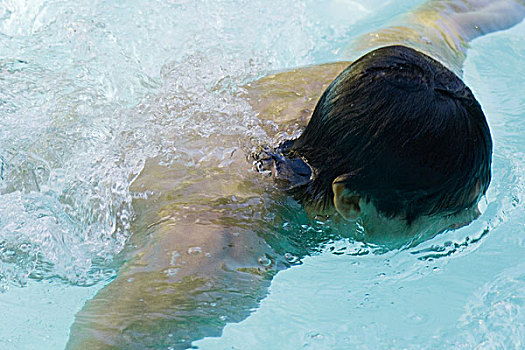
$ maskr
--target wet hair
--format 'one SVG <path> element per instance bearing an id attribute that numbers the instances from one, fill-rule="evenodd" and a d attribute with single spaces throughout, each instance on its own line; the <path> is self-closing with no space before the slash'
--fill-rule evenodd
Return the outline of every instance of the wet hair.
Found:
<path id="1" fill-rule="evenodd" d="M 277 151 L 289 161 L 280 163 L 288 174 L 298 167 L 303 175 L 286 177 L 287 189 L 303 202 L 323 208 L 333 204 L 332 182 L 337 178 L 349 191 L 357 193 L 373 203 L 379 212 L 389 217 L 400 216 L 410 222 L 422 215 L 453 214 L 476 204 L 479 198 L 476 193 L 485 194 L 491 179 L 492 142 L 488 125 L 480 105 L 469 88 L 452 72 L 437 61 L 422 53 L 404 46 L 389 46 L 372 51 L 354 62 L 335 79 L 322 95 L 305 130 L 296 140 L 290 141 Z M 297 166 L 298 159 L 309 165 L 311 171 L 306 171 L 304 166 Z M 286 168 L 286 163 L 295 164 Z"/>

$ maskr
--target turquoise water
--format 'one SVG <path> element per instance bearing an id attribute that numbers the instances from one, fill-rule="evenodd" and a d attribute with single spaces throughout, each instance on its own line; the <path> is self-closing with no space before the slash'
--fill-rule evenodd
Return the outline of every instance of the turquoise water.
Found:
<path id="1" fill-rule="evenodd" d="M 417 4 L 412 1 L 289 1 L 285 7 L 280 1 L 163 1 L 139 2 L 74 1 L 5 1 L 0 4 L 0 158 L 0 348 L 5 349 L 56 349 L 64 346 L 75 312 L 116 273 L 113 259 L 131 234 L 129 226 L 134 214 L 129 184 L 150 156 L 194 162 L 169 135 L 196 131 L 202 136 L 236 128 L 235 122 L 221 117 L 224 111 L 250 114 L 249 108 L 230 99 L 225 102 L 209 91 L 215 86 L 227 91 L 274 70 L 336 60 L 340 48 L 358 34 L 377 28 Z M 522 348 L 525 341 L 525 277 L 524 252 L 525 216 L 523 212 L 525 131 L 525 23 L 512 29 L 474 40 L 464 66 L 464 78 L 479 99 L 488 118 L 494 138 L 493 181 L 483 205 L 485 213 L 469 227 L 441 235 L 410 250 L 361 255 L 367 249 L 360 244 L 342 241 L 331 244 L 342 255 L 331 254 L 329 245 L 321 255 L 305 258 L 303 264 L 277 274 L 261 307 L 242 323 L 227 325 L 221 338 L 202 339 L 195 344 L 204 349 L 273 349 L 278 344 L 281 349 L 414 348 Z M 191 117 L 197 108 L 217 117 L 215 124 Z M 245 131 L 269 139 L 249 123 Z M 157 118 L 167 110 L 174 120 Z"/>

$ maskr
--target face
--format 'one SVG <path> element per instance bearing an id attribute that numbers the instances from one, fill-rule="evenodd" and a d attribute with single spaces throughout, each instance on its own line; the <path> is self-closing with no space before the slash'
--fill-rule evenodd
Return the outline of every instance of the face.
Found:
<path id="1" fill-rule="evenodd" d="M 365 200 L 357 195 L 350 193 L 345 193 L 344 189 L 335 184 L 334 191 L 334 206 L 337 212 L 345 219 L 350 221 L 357 220 L 363 227 L 365 231 L 365 240 L 371 243 L 386 245 L 393 248 L 408 245 L 406 244 L 415 245 L 423 241 L 430 239 L 438 234 L 448 230 L 454 230 L 466 226 L 481 215 L 478 208 L 478 204 L 481 197 L 480 186 L 476 185 L 472 192 L 472 197 L 475 203 L 472 207 L 464 209 L 453 214 L 439 214 L 424 216 L 418 218 L 408 225 L 405 219 L 397 217 L 390 218 L 385 216 L 378 212 L 373 203 Z"/>
<path id="2" fill-rule="evenodd" d="M 377 212 L 373 204 L 369 203 L 363 207 L 362 215 L 358 218 L 365 230 L 366 238 L 370 243 L 383 244 L 395 248 L 408 245 L 413 246 L 430 239 L 443 232 L 458 229 L 468 225 L 481 215 L 477 204 L 470 208 L 461 211 L 452 215 L 446 215 L 440 214 L 420 217 L 415 220 L 408 226 L 406 220 L 399 218 L 388 218 Z"/>

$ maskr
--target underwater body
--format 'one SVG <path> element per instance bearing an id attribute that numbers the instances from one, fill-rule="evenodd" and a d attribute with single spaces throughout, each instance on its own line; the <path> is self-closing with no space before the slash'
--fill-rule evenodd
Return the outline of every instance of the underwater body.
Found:
<path id="1" fill-rule="evenodd" d="M 273 142 L 275 126 L 263 123 L 238 93 L 242 86 L 273 71 L 337 60 L 339 49 L 353 37 L 370 30 L 417 4 L 405 2 L 293 2 L 284 9 L 281 4 L 230 2 L 178 2 L 162 3 L 78 3 L 71 7 L 59 2 L 7 2 L 2 5 L 2 119 L 1 123 L 2 187 L 0 210 L 0 282 L 2 286 L 0 342 L 3 348 L 63 348 L 75 314 L 97 291 L 114 279 L 133 235 L 137 208 L 130 203 L 155 194 L 132 187 L 148 159 L 165 168 L 179 163 L 195 172 L 181 175 L 206 177 L 205 164 L 218 163 L 227 170 L 233 152 L 242 155 L 258 145 Z M 361 243 L 358 239 L 343 239 L 319 227 L 305 225 L 300 213 L 291 213 L 281 232 L 323 237 L 318 253 L 295 262 L 301 252 L 283 251 L 283 258 L 298 266 L 279 273 L 272 282 L 268 296 L 250 317 L 238 324 L 228 324 L 221 338 L 209 338 L 195 344 L 201 348 L 264 348 L 278 343 L 284 348 L 341 348 L 354 347 L 431 348 L 444 345 L 458 347 L 489 346 L 519 347 L 523 340 L 522 280 L 523 214 L 522 207 L 523 99 L 518 92 L 523 90 L 524 24 L 474 41 L 464 66 L 464 78 L 482 104 L 494 138 L 493 180 L 484 205 L 484 214 L 469 227 L 446 233 L 410 249 L 390 251 Z M 212 140 L 216 134 L 232 140 L 230 144 L 199 144 L 199 139 Z M 276 139 L 299 132 L 293 124 Z M 235 319 L 224 318 L 224 323 L 238 322 L 250 312 Z M 247 211 L 258 203 L 239 203 Z"/>

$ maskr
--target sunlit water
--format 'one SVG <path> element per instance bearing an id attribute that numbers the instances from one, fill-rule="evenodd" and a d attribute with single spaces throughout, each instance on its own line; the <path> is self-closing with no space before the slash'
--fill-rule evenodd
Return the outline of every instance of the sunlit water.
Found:
<path id="1" fill-rule="evenodd" d="M 176 161 L 191 165 L 215 157 L 220 163 L 223 150 L 190 151 L 183 148 L 186 140 L 215 134 L 240 135 L 246 140 L 270 141 L 274 135 L 265 135 L 253 111 L 233 93 L 240 85 L 274 70 L 331 61 L 352 37 L 377 27 L 416 4 L 412 1 L 287 1 L 181 1 L 119 2 L 93 1 L 3 1 L 0 5 L 0 348 L 4 349 L 62 349 L 75 313 L 115 274 L 114 257 L 121 251 L 130 235 L 130 223 L 134 217 L 129 186 L 148 158 L 158 156 L 167 163 Z M 464 78 L 475 93 L 487 114 L 494 138 L 493 181 L 483 205 L 485 213 L 471 226 L 441 235 L 415 248 L 379 254 L 357 242 L 333 242 L 319 255 L 303 259 L 303 264 L 277 274 L 261 307 L 242 323 L 227 325 L 221 338 L 204 339 L 195 344 L 204 349 L 281 349 L 415 348 L 523 348 L 525 340 L 525 227 L 524 200 L 525 102 L 525 23 L 512 29 L 476 40 L 468 53 Z"/>

